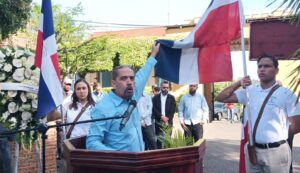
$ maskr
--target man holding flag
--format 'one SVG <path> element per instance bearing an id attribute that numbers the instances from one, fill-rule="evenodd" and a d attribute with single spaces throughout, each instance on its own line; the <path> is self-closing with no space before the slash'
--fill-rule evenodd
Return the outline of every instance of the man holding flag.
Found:
<path id="1" fill-rule="evenodd" d="M 253 130 L 253 135 L 249 133 L 249 137 L 252 137 L 254 143 L 256 159 L 256 163 L 251 163 L 246 151 L 245 154 L 247 173 L 288 173 L 290 168 L 291 160 L 291 150 L 287 143 L 288 133 L 296 134 L 296 133 L 300 132 L 300 105 L 295 95 L 285 87 L 279 87 L 276 81 L 276 76 L 279 70 L 278 67 L 278 62 L 276 58 L 266 55 L 259 58 L 257 62 L 258 68 L 257 72 L 260 80 L 260 85 L 249 87 L 249 105 L 251 112 L 250 118 L 253 123 L 249 124 Z M 229 103 L 241 103 L 245 106 L 248 102 L 245 89 L 238 90 L 241 86 L 244 88 L 251 85 L 251 81 L 248 75 L 241 80 L 224 89 L 216 98 L 217 101 Z M 275 91 L 271 94 L 269 94 L 273 90 Z"/>

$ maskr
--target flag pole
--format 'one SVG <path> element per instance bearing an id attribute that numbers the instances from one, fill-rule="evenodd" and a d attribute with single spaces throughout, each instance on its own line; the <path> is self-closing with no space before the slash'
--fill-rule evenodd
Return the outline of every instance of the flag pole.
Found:
<path id="1" fill-rule="evenodd" d="M 244 76 L 246 76 L 248 75 L 247 70 L 247 66 L 245 50 L 245 43 L 243 27 L 245 22 L 244 23 L 243 7 L 240 0 L 239 1 L 239 7 L 240 19 L 241 37 L 242 54 L 243 60 L 243 66 Z M 249 103 L 250 98 L 249 91 L 248 87 L 245 88 L 246 92 L 246 108 L 248 123 L 248 127 L 249 141 L 250 145 L 253 145 L 252 131 L 250 111 L 250 101 Z"/>

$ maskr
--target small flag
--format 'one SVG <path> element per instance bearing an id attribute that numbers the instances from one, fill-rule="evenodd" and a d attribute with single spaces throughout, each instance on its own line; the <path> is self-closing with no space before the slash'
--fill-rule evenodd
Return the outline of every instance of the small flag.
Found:
<path id="1" fill-rule="evenodd" d="M 55 37 L 53 21 L 51 0 L 42 0 L 42 6 L 40 18 L 40 22 L 37 40 L 35 63 L 36 67 L 40 68 L 40 76 L 38 96 L 38 103 L 37 114 L 36 118 L 38 119 L 44 117 L 48 113 L 53 110 L 62 103 L 63 99 L 63 94 L 60 79 L 60 74 L 58 58 L 57 51 L 57 47 Z"/>

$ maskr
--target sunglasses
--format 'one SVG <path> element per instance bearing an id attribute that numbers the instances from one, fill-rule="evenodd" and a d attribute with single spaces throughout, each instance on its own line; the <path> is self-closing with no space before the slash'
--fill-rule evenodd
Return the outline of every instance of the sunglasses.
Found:
<path id="1" fill-rule="evenodd" d="M 66 83 L 68 84 L 64 84 L 67 85 L 72 86 L 70 85 L 72 84 Z"/>

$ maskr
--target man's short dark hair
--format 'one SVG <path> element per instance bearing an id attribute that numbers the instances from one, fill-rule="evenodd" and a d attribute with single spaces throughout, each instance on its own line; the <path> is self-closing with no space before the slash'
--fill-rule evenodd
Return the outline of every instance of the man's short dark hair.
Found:
<path id="1" fill-rule="evenodd" d="M 123 68 L 127 68 L 125 67 L 130 68 L 134 73 L 134 68 L 133 70 L 132 66 L 128 65 L 122 65 L 115 67 L 112 72 L 112 79 L 115 80 L 116 80 L 116 79 L 118 75 L 118 70 Z"/>
<path id="2" fill-rule="evenodd" d="M 160 84 L 161 87 L 163 84 L 168 84 L 169 86 L 169 82 L 165 80 L 161 82 L 163 83 Z"/>
<path id="3" fill-rule="evenodd" d="M 261 59 L 266 58 L 268 58 L 272 61 L 275 68 L 278 68 L 278 61 L 276 57 L 264 54 L 265 55 L 260 56 L 257 61 L 257 65 L 261 60 Z"/>

